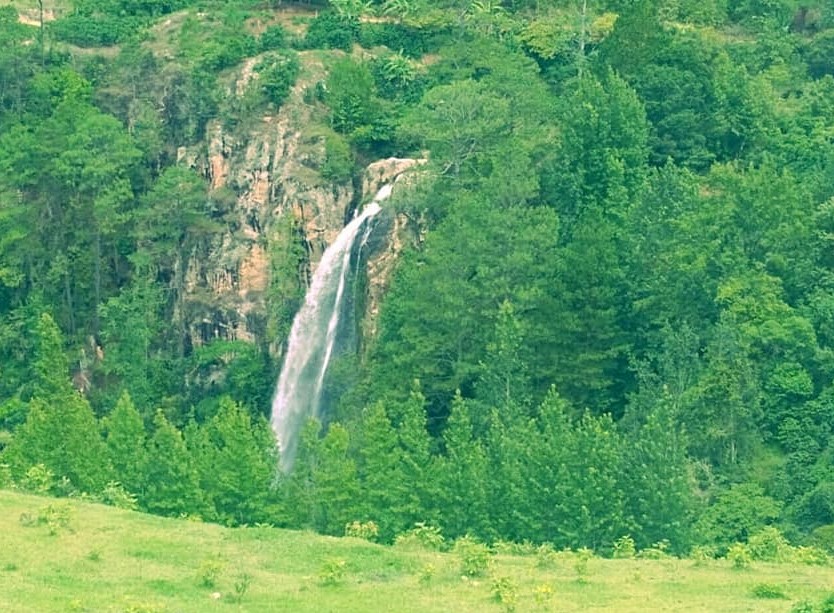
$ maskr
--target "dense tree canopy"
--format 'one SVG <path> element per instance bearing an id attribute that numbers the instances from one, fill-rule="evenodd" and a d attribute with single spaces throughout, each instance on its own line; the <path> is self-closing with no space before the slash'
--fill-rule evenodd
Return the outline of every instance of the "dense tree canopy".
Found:
<path id="1" fill-rule="evenodd" d="M 629 534 L 641 549 L 660 543 L 682 553 L 697 543 L 721 550 L 773 523 L 797 541 L 815 542 L 834 525 L 834 258 L 834 8 L 824 0 L 699 0 L 312 1 L 289 28 L 280 1 L 78 0 L 44 28 L 24 25 L 14 8 L 0 7 L 0 458 L 18 485 L 64 495 L 83 492 L 110 500 L 118 491 L 145 511 L 237 524 L 265 522 L 341 535 L 349 521 L 375 522 L 384 541 L 424 521 L 447 534 L 603 549 Z M 289 99 L 311 110 L 303 135 L 325 143 L 322 161 L 306 150 L 293 152 L 324 190 L 360 184 L 366 163 L 389 156 L 427 158 L 392 204 L 403 223 L 402 248 L 379 309 L 375 335 L 361 339 L 359 355 L 343 357 L 343 374 L 321 420 L 305 425 L 293 473 L 278 475 L 278 449 L 265 417 L 281 351 L 307 283 L 309 246 L 289 214 L 256 243 L 269 264 L 268 307 L 255 339 L 196 338 L 188 326 L 203 320 L 217 298 L 188 268 L 250 213 L 238 210 L 243 181 L 219 188 L 207 156 L 211 129 L 226 131 L 218 149 L 248 142 L 255 125 L 269 125 Z M 230 85 L 242 71 L 251 85 Z"/>

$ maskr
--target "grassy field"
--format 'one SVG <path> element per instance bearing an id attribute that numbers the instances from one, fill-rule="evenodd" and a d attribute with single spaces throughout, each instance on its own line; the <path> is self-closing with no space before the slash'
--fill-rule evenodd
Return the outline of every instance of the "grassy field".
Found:
<path id="1" fill-rule="evenodd" d="M 309 611 L 314 612 L 388 611 L 395 612 L 534 611 L 713 611 L 788 612 L 798 600 L 819 601 L 834 589 L 832 568 L 759 563 L 745 570 L 735 570 L 723 559 L 700 564 L 687 560 L 609 560 L 592 558 L 583 564 L 578 554 L 556 553 L 543 568 L 541 556 L 495 555 L 485 576 L 464 578 L 459 555 L 402 547 L 384 547 L 353 538 L 333 538 L 263 527 L 230 529 L 191 521 L 167 519 L 77 501 L 59 500 L 0 490 L 0 611 L 7 613 L 51 612 L 102 612 Z M 764 598 L 755 591 L 769 593 L 783 591 L 782 598 Z M 496 585 L 505 599 L 504 604 L 495 597 Z"/>

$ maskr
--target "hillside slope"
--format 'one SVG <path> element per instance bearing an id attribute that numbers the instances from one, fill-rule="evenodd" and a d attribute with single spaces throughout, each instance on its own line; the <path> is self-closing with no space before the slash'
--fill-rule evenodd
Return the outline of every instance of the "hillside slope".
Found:
<path id="1" fill-rule="evenodd" d="M 399 546 L 385 547 L 350 538 L 339 539 L 265 527 L 228 529 L 198 522 L 162 518 L 86 503 L 0 491 L 0 530 L 4 536 L 0 556 L 0 610 L 10 613 L 65 611 L 147 612 L 262 611 L 498 611 L 502 610 L 537 611 L 615 610 L 620 611 L 789 611 L 789 600 L 820 600 L 830 586 L 830 568 L 760 564 L 743 571 L 733 571 L 726 560 L 697 565 L 690 560 L 607 560 L 592 558 L 583 566 L 577 554 L 551 554 L 543 565 L 543 555 L 494 555 L 488 573 L 468 579 L 462 575 L 460 555 Z M 753 590 L 764 585 L 781 588 L 787 598 L 765 599 L 754 597 Z"/>

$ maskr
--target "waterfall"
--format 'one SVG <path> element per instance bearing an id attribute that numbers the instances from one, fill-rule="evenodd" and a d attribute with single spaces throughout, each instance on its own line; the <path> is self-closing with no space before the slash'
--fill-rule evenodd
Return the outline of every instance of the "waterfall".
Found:
<path id="1" fill-rule="evenodd" d="M 308 418 L 320 416 L 321 395 L 328 367 L 336 341 L 350 267 L 351 253 L 364 224 L 366 230 L 361 234 L 360 249 L 367 242 L 371 229 L 369 222 L 380 210 L 380 202 L 390 196 L 392 186 L 384 185 L 371 202 L 344 228 L 333 243 L 326 249 L 316 270 L 302 306 L 294 318 L 284 361 L 272 405 L 271 424 L 278 440 L 282 472 L 291 470 L 297 447 L 299 430 Z"/>

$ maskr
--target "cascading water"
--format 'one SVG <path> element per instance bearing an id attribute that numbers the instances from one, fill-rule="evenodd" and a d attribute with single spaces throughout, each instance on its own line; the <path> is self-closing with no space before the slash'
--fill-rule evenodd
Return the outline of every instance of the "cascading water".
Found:
<path id="1" fill-rule="evenodd" d="M 271 425 L 278 439 L 281 468 L 285 473 L 292 469 L 296 451 L 299 428 L 311 417 L 319 417 L 321 396 L 327 370 L 335 346 L 353 248 L 363 226 L 365 230 L 361 237 L 360 250 L 367 240 L 371 229 L 368 223 L 380 210 L 380 202 L 390 196 L 391 186 L 386 184 L 379 191 L 371 203 L 344 228 L 333 243 L 325 251 L 314 275 L 303 305 L 294 318 L 284 361 L 272 405 Z"/>

